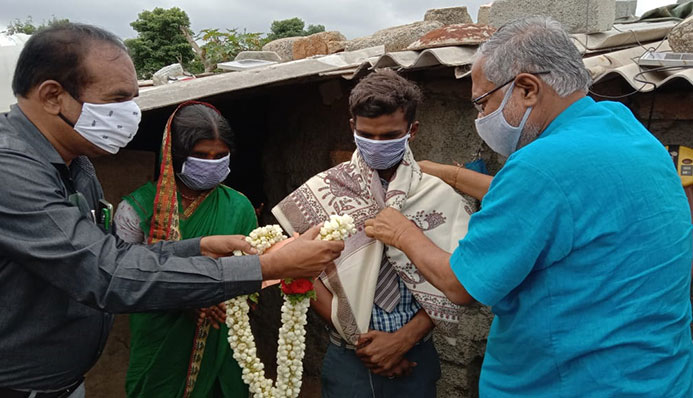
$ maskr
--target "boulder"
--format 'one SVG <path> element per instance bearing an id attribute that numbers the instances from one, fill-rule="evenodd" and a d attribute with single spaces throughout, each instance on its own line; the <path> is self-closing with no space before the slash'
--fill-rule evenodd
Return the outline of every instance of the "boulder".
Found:
<path id="1" fill-rule="evenodd" d="M 466 6 L 461 6 L 457 7 L 452 7 L 427 10 L 424 16 L 424 21 L 437 21 L 443 23 L 444 25 L 463 24 L 469 24 L 473 23 Z"/>
<path id="2" fill-rule="evenodd" d="M 449 46 L 468 45 L 478 45 L 489 39 L 496 29 L 487 25 L 469 24 L 456 24 L 454 25 L 448 25 L 432 31 L 426 34 L 407 47 L 408 50 L 420 50 L 428 48 Z"/>
<path id="3" fill-rule="evenodd" d="M 328 54 L 331 54 L 345 51 L 346 45 L 349 42 L 345 39 L 340 41 L 332 41 L 328 42 Z"/>
<path id="4" fill-rule="evenodd" d="M 273 51 L 243 51 L 238 53 L 234 60 L 236 61 L 252 59 L 253 60 L 261 60 L 277 62 L 281 62 L 281 59 L 277 53 Z"/>
<path id="5" fill-rule="evenodd" d="M 384 45 L 387 52 L 400 51 L 405 49 L 412 43 L 427 33 L 444 25 L 438 21 L 421 21 L 408 24 L 389 28 L 378 31 L 370 36 L 354 39 L 347 42 L 346 51 L 353 51 L 380 45 Z"/>
<path id="6" fill-rule="evenodd" d="M 330 31 L 326 32 L 321 32 L 304 37 L 299 38 L 293 42 L 292 53 L 292 58 L 295 60 L 302 59 L 318 55 L 325 55 L 345 50 L 344 49 L 346 40 L 346 37 L 340 33 L 335 31 Z"/>
<path id="7" fill-rule="evenodd" d="M 672 51 L 682 53 L 693 53 L 693 16 L 690 16 L 683 21 L 678 25 L 669 33 L 668 38 L 669 44 L 672 50 Z"/>
<path id="8" fill-rule="evenodd" d="M 153 74 L 152 79 L 153 85 L 155 86 L 168 84 L 169 80 L 169 77 L 174 78 L 180 76 L 184 76 L 185 72 L 180 62 L 163 67 Z"/>
<path id="9" fill-rule="evenodd" d="M 272 41 L 266 44 L 262 47 L 262 51 L 272 51 L 278 54 L 282 62 L 285 62 L 293 60 L 293 43 L 297 40 L 303 37 L 289 37 L 287 38 L 283 38 Z"/>
<path id="10" fill-rule="evenodd" d="M 485 5 L 481 5 L 478 11 L 477 18 L 477 22 L 478 24 L 489 25 L 490 21 L 490 16 L 491 4 L 487 4 Z"/>
<path id="11" fill-rule="evenodd" d="M 536 15 L 549 16 L 561 23 L 568 33 L 595 33 L 611 30 L 615 17 L 615 0 L 601 0 L 597 1 L 589 0 L 496 0 L 491 4 L 490 19 L 490 25 L 497 28 L 508 22 L 520 18 Z"/>

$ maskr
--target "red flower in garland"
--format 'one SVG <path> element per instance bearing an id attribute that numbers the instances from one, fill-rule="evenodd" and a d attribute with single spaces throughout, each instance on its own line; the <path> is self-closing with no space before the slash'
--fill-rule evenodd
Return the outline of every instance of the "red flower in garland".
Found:
<path id="1" fill-rule="evenodd" d="M 281 288 L 284 294 L 290 295 L 293 294 L 304 294 L 308 293 L 313 290 L 313 282 L 309 279 L 301 278 L 290 280 L 281 280 Z"/>

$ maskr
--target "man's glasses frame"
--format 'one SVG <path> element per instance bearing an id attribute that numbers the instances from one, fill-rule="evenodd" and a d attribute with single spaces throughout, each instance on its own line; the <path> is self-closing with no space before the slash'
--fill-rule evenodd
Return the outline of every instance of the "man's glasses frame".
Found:
<path id="1" fill-rule="evenodd" d="M 492 94 L 498 90 L 513 82 L 517 78 L 517 74 L 510 79 L 502 84 L 487 92 L 471 100 L 472 103 L 478 112 L 479 113 L 483 113 L 483 106 L 479 102 Z M 538 72 L 521 72 L 523 73 L 527 73 L 535 75 L 539 75 L 551 73 L 550 71 L 542 71 Z"/>

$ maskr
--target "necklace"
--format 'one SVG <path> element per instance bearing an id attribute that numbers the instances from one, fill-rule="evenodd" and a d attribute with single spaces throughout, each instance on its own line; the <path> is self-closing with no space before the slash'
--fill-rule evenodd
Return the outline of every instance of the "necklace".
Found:
<path id="1" fill-rule="evenodd" d="M 190 196 L 186 195 L 181 191 L 179 190 L 178 192 L 182 198 L 183 198 L 189 201 L 195 201 L 199 195 L 200 194 L 195 194 L 194 196 Z"/>
<path id="2" fill-rule="evenodd" d="M 226 324 L 228 328 L 228 342 L 233 351 L 233 356 L 242 369 L 242 379 L 249 387 L 250 392 L 257 398 L 296 398 L 299 394 L 302 384 L 303 366 L 302 362 L 305 354 L 305 326 L 307 322 L 307 312 L 311 298 L 316 298 L 312 280 L 300 279 L 282 281 L 282 290 L 284 297 L 284 303 L 281 310 L 282 325 L 278 334 L 277 365 L 277 377 L 275 382 L 265 376 L 264 365 L 257 356 L 255 340 L 250 326 L 248 313 L 249 309 L 248 299 L 257 302 L 257 292 L 254 298 L 247 295 L 239 296 L 226 301 Z M 343 240 L 357 232 L 350 215 L 331 215 L 321 228 L 319 240 Z M 261 254 L 274 244 L 285 239 L 282 229 L 279 225 L 271 225 L 254 229 L 245 240 Z M 239 252 L 234 254 L 243 255 Z"/>

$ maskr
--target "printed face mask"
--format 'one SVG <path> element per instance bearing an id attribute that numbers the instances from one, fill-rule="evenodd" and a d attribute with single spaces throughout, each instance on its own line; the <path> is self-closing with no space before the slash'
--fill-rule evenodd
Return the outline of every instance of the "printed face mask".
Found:
<path id="1" fill-rule="evenodd" d="M 521 134 L 527 120 L 531 112 L 532 106 L 527 109 L 520 123 L 517 127 L 510 125 L 503 114 L 503 110 L 510 98 L 514 87 L 514 83 L 512 83 L 505 95 L 501 104 L 498 109 L 488 115 L 475 120 L 476 129 L 479 135 L 491 149 L 503 156 L 507 157 L 515 151 Z"/>
<path id="2" fill-rule="evenodd" d="M 397 139 L 387 140 L 374 140 L 365 138 L 360 136 L 354 130 L 354 137 L 356 145 L 361 155 L 368 166 L 375 170 L 386 170 L 398 164 L 403 158 L 405 151 L 406 143 L 410 136 L 409 132 L 403 137 Z"/>
<path id="3" fill-rule="evenodd" d="M 114 154 L 129 143 L 137 132 L 139 123 L 141 119 L 141 112 L 138 106 L 133 100 L 128 101 L 102 104 L 83 103 L 80 116 L 74 125 L 61 114 L 58 115 L 77 132 L 92 144 L 109 153 Z"/>
<path id="4" fill-rule="evenodd" d="M 177 174 L 181 181 L 189 188 L 198 191 L 211 189 L 224 181 L 230 172 L 229 166 L 230 160 L 230 154 L 220 159 L 204 159 L 192 157 L 188 157 L 184 163 L 181 172 Z"/>

